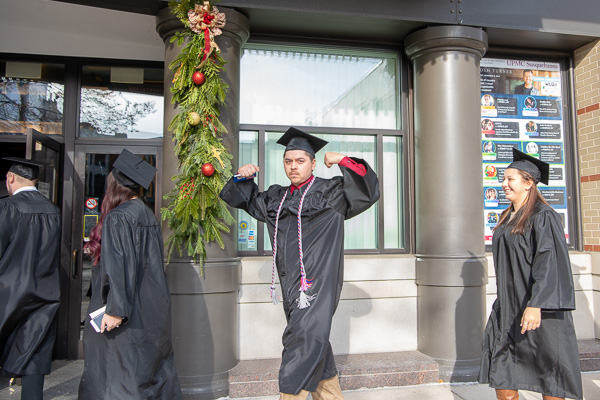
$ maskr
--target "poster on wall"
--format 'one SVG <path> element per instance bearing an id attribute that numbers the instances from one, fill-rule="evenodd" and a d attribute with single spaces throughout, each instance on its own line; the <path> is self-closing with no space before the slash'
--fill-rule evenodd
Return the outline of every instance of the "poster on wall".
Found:
<path id="1" fill-rule="evenodd" d="M 559 63 L 510 59 L 483 58 L 481 62 L 480 78 L 481 90 L 481 120 L 483 189 L 485 240 L 486 245 L 491 245 L 493 230 L 499 221 L 500 215 L 510 204 L 501 187 L 502 180 L 507 166 L 512 162 L 512 149 L 515 148 L 550 164 L 550 176 L 548 185 L 538 185 L 539 189 L 548 202 L 562 217 L 566 237 L 568 242 L 567 197 L 565 177 L 565 150 L 562 108 L 563 102 Z"/>

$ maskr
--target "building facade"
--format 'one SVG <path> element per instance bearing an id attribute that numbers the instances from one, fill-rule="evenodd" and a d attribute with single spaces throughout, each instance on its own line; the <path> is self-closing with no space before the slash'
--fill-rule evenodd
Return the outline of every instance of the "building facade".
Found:
<path id="1" fill-rule="evenodd" d="M 224 73 L 230 89 L 223 119 L 229 133 L 225 140 L 238 166 L 250 161 L 267 167 L 257 180 L 261 187 L 286 181 L 278 166 L 283 152 L 274 142 L 288 126 L 297 126 L 331 142 L 326 151 L 339 151 L 366 159 L 382 179 L 382 199 L 372 210 L 346 226 L 345 284 L 330 338 L 336 355 L 372 354 L 417 351 L 436 360 L 443 380 L 474 381 L 478 370 L 482 332 L 496 292 L 493 263 L 486 237 L 503 202 L 486 199 L 484 189 L 500 189 L 495 173 L 505 165 L 500 149 L 536 143 L 540 157 L 552 160 L 555 176 L 547 194 L 564 218 L 576 289 L 575 327 L 579 339 L 600 339 L 600 52 L 600 25 L 595 19 L 600 7 L 595 0 L 582 1 L 576 6 L 550 1 L 542 6 L 513 1 L 498 3 L 444 0 L 425 2 L 375 0 L 367 4 L 358 1 L 222 0 L 217 6 L 227 14 L 227 24 L 217 41 L 228 64 Z M 166 1 L 84 1 L 4 0 L 0 22 L 0 155 L 42 157 L 55 166 L 55 174 L 44 179 L 42 189 L 60 205 L 63 215 L 61 264 L 62 296 L 56 358 L 82 358 L 80 331 L 91 269 L 81 249 L 97 218 L 106 173 L 123 147 L 143 156 L 159 168 L 154 186 L 141 194 L 158 215 L 178 167 L 168 126 L 176 111 L 168 90 L 174 74 L 167 68 L 179 50 L 169 39 L 182 26 L 168 11 Z M 241 361 L 280 358 L 285 315 L 269 301 L 271 247 L 264 226 L 240 212 L 224 251 L 211 248 L 202 277 L 196 264 L 183 256 L 166 265 L 173 299 L 175 348 L 182 385 L 190 393 L 226 393 L 228 371 Z M 538 104 L 532 112 L 524 104 L 528 97 L 513 92 L 529 68 L 540 94 L 531 96 Z M 483 104 L 487 94 L 495 99 L 496 105 Z M 229 315 L 226 325 L 219 325 L 220 315 Z M 321 167 L 317 175 L 336 174 Z M 210 367 L 198 369 L 198 358 Z M 498 147 L 489 153 L 485 144 Z M 495 129 L 482 126 L 489 120 Z"/>

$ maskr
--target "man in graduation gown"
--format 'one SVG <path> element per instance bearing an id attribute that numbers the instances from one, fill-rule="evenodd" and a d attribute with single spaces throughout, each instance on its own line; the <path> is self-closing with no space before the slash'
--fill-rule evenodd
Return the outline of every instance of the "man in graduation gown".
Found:
<path id="1" fill-rule="evenodd" d="M 379 199 L 378 177 L 364 160 L 347 157 L 338 153 L 326 153 L 324 160 L 327 167 L 338 164 L 343 175 L 329 179 L 314 177 L 312 173 L 316 165 L 315 153 L 328 142 L 291 127 L 277 142 L 285 146 L 284 161 L 285 173 L 291 182 L 290 186 L 273 185 L 261 193 L 252 179 L 237 181 L 234 176 L 225 186 L 219 196 L 230 205 L 245 210 L 253 217 L 267 224 L 274 251 L 274 256 L 283 295 L 283 306 L 288 325 L 283 334 L 283 351 L 279 379 L 280 399 L 305 399 L 311 391 L 313 399 L 342 399 L 335 361 L 329 340 L 332 318 L 338 304 L 343 282 L 344 232 L 344 220 L 351 218 L 366 210 Z M 260 170 L 257 166 L 246 164 L 237 171 L 240 178 L 248 178 Z M 271 289 L 272 298 L 276 300 L 274 274 Z"/>
<path id="2" fill-rule="evenodd" d="M 15 158 L 4 158 L 13 162 L 6 177 L 6 187 L 10 196 L 0 201 L 0 366 L 4 375 L 13 376 L 22 376 L 22 399 L 42 399 L 44 378 L 51 370 L 51 357 L 56 334 L 55 318 L 59 305 L 60 292 L 59 267 L 60 212 L 57 206 L 37 191 L 35 184 L 39 175 L 40 164 L 30 160 Z"/>

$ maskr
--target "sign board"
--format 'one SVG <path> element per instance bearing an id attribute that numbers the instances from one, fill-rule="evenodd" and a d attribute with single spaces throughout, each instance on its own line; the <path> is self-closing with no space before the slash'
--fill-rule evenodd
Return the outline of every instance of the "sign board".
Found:
<path id="1" fill-rule="evenodd" d="M 481 103 L 482 168 L 485 236 L 485 243 L 489 245 L 492 241 L 493 229 L 497 224 L 502 211 L 511 205 L 504 195 L 501 185 L 505 169 L 512 161 L 512 147 L 551 164 L 549 185 L 540 184 L 538 187 L 548 202 L 562 217 L 565 228 L 565 234 L 568 240 L 567 186 L 565 170 L 565 145 L 563 121 L 563 102 L 559 63 L 510 59 L 483 58 L 480 65 Z"/>

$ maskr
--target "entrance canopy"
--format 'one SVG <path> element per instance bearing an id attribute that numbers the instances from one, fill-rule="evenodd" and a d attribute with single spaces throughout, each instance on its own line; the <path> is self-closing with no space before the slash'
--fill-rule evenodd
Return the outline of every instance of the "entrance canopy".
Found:
<path id="1" fill-rule="evenodd" d="M 468 2 L 440 0 L 413 1 L 409 0 L 398 1 L 374 0 L 369 2 L 342 0 L 317 1 L 303 1 L 301 7 L 296 0 L 222 0 L 216 6 L 233 8 L 250 18 L 252 26 L 252 35 L 257 38 L 263 35 L 294 36 L 348 40 L 359 42 L 380 42 L 384 44 L 400 44 L 408 34 L 433 24 L 484 27 L 488 35 L 490 46 L 512 46 L 551 50 L 572 51 L 600 37 L 600 23 L 596 17 L 600 12 L 600 3 L 596 0 L 581 0 L 575 5 L 571 2 L 552 0 L 541 3 L 510 0 L 499 2 Z M 69 3 L 150 15 L 156 15 L 160 9 L 167 7 L 167 0 L 53 0 Z"/>

